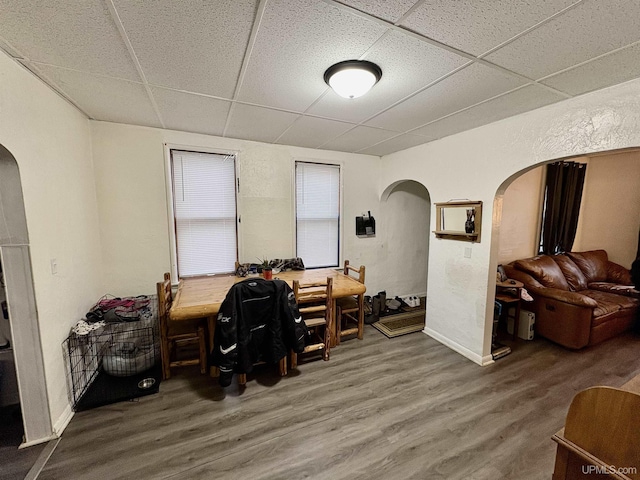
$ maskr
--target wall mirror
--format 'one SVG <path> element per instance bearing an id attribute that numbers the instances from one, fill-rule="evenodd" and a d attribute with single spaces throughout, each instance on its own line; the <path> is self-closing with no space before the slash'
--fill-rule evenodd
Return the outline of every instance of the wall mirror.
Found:
<path id="1" fill-rule="evenodd" d="M 443 238 L 480 243 L 481 234 L 482 212 L 482 201 L 451 201 L 449 202 L 435 203 L 436 209 L 436 229 L 434 232 L 437 238 Z"/>

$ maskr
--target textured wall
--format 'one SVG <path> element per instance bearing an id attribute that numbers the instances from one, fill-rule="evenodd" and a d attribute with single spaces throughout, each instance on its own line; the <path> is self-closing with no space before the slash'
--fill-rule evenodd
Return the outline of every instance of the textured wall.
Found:
<path id="1" fill-rule="evenodd" d="M 0 52 L 0 142 L 15 159 L 19 168 L 23 192 L 38 319 L 43 354 L 50 413 L 54 428 L 60 428 L 70 416 L 64 361 L 61 344 L 75 322 L 81 318 L 101 290 L 102 266 L 96 196 L 88 119 L 32 75 Z M 51 259 L 57 263 L 57 274 L 52 274 Z"/>
<path id="2" fill-rule="evenodd" d="M 242 219 L 239 228 L 239 255 L 241 261 L 255 261 L 257 257 L 291 257 L 295 254 L 293 173 L 295 160 L 320 161 L 341 164 L 343 185 L 342 256 L 355 265 L 365 264 L 367 268 L 367 286 L 371 292 L 384 287 L 388 273 L 378 266 L 378 259 L 386 247 L 382 237 L 362 239 L 355 237 L 355 216 L 370 209 L 375 217 L 380 212 L 378 190 L 379 157 L 267 144 L 166 130 L 101 122 L 91 122 L 103 255 L 105 262 L 104 286 L 107 292 L 118 295 L 152 293 L 155 284 L 170 267 L 169 221 L 165 177 L 166 162 L 164 143 L 189 149 L 219 149 L 237 152 L 240 187 L 238 207 Z M 424 276 L 424 271 L 405 275 Z"/>
<path id="3" fill-rule="evenodd" d="M 475 244 L 430 238 L 426 332 L 478 363 L 490 362 L 490 338 L 494 293 L 495 271 L 498 258 L 498 244 L 492 245 L 494 210 L 494 198 L 505 181 L 522 170 L 549 160 L 615 149 L 640 146 L 640 81 L 632 81 L 621 85 L 575 98 L 482 127 L 383 157 L 380 192 L 397 180 L 411 178 L 425 185 L 434 203 L 455 198 L 465 198 L 484 201 L 481 243 Z M 465 247 L 471 247 L 471 258 L 464 257 Z M 435 215 L 431 214 L 431 230 L 435 229 Z M 496 205 L 503 208 L 499 200 Z"/>

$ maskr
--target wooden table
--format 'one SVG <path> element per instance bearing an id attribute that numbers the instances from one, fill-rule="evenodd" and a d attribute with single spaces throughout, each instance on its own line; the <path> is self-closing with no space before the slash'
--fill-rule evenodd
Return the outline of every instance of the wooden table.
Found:
<path id="1" fill-rule="evenodd" d="M 496 282 L 496 293 L 495 300 L 505 305 L 507 324 L 509 315 L 508 312 L 509 308 L 515 307 L 513 338 L 515 341 L 518 337 L 518 333 L 521 299 L 521 291 L 524 285 L 521 281 L 507 279 L 505 282 Z M 508 289 L 516 289 L 516 294 L 514 295 L 509 293 Z"/>
<path id="2" fill-rule="evenodd" d="M 210 349 L 213 344 L 213 335 L 216 317 L 223 301 L 229 289 L 236 283 L 253 277 L 237 277 L 233 275 L 221 275 L 217 276 L 193 277 L 180 280 L 169 315 L 171 320 L 177 321 L 202 318 L 208 318 L 209 341 Z M 334 300 L 333 319 L 335 326 L 335 299 L 362 294 L 366 291 L 366 285 L 359 283 L 356 279 L 343 274 L 341 269 L 324 268 L 299 271 L 290 271 L 274 274 L 274 279 L 280 279 L 285 281 L 292 287 L 294 279 L 306 283 L 322 281 L 329 277 L 333 277 L 333 296 Z"/>

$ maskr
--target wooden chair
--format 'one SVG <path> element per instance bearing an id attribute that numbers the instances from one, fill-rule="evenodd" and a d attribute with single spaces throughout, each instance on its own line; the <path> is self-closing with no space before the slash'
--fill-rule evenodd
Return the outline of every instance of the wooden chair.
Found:
<path id="1" fill-rule="evenodd" d="M 609 387 L 593 387 L 577 393 L 570 406 L 566 419 L 565 428 L 551 437 L 558 444 L 553 480 L 571 480 L 581 478 L 605 478 L 605 475 L 595 475 L 596 472 L 607 473 L 606 478 L 627 479 L 636 480 L 640 479 L 640 404 L 640 394 Z"/>
<path id="2" fill-rule="evenodd" d="M 164 273 L 164 281 L 157 283 L 158 313 L 160 332 L 163 379 L 169 379 L 171 375 L 171 368 L 193 365 L 200 365 L 201 374 L 206 374 L 207 364 L 207 359 L 205 331 L 201 321 L 186 321 L 174 322 L 169 319 L 169 310 L 173 301 L 170 273 Z M 177 352 L 178 348 L 189 345 L 198 345 L 198 354 L 196 358 L 185 356 L 178 357 Z"/>
<path id="3" fill-rule="evenodd" d="M 312 283 L 304 284 L 295 279 L 293 283 L 293 290 L 300 313 L 304 322 L 311 333 L 311 340 L 305 347 L 303 354 L 311 352 L 322 351 L 322 357 L 325 362 L 329 360 L 333 328 L 332 321 L 332 308 L 333 304 L 332 291 L 333 281 L 331 277 L 327 277 L 326 282 Z M 292 351 L 291 354 L 291 368 L 296 368 L 298 361 L 298 354 Z"/>
<path id="4" fill-rule="evenodd" d="M 363 339 L 364 323 L 364 293 L 354 297 L 348 297 L 337 299 L 336 341 L 336 345 L 340 344 L 342 338 L 356 333 L 358 340 Z M 356 278 L 360 283 L 364 284 L 365 280 L 365 265 L 355 268 L 349 264 L 349 260 L 345 260 L 343 274 L 349 276 Z M 357 274 L 357 278 L 351 273 Z M 348 326 L 351 322 L 351 327 Z"/>

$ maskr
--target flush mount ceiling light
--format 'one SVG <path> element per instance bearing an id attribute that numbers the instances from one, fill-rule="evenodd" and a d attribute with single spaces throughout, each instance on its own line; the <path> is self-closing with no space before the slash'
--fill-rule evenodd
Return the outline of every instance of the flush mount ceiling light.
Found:
<path id="1" fill-rule="evenodd" d="M 382 75 L 382 71 L 379 66 L 371 62 L 359 60 L 349 60 L 335 64 L 327 69 L 324 75 L 325 82 L 339 95 L 345 98 L 353 99 L 361 96 L 368 92 L 380 79 Z"/>

